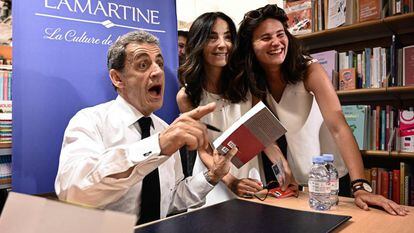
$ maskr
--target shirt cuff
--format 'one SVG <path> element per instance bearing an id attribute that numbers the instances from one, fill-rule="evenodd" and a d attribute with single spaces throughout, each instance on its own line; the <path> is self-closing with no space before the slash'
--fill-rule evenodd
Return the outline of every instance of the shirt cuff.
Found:
<path id="1" fill-rule="evenodd" d="M 152 158 L 160 155 L 161 151 L 161 149 L 159 143 L 159 133 L 152 135 L 135 143 L 131 147 L 129 153 L 129 159 L 134 165 L 145 160 L 152 159 Z"/>
<path id="2" fill-rule="evenodd" d="M 215 186 L 209 183 L 206 179 L 202 171 L 192 177 L 192 185 L 196 191 L 197 190 L 199 192 L 200 196 L 205 197 Z"/>

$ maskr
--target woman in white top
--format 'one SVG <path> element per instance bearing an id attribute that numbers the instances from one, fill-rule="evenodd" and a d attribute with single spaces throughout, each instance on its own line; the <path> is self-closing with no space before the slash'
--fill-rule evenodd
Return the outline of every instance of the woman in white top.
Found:
<path id="1" fill-rule="evenodd" d="M 246 13 L 238 31 L 238 40 L 235 47 L 235 58 L 238 72 L 235 79 L 239 83 L 231 83 L 243 89 L 248 85 L 252 95 L 259 97 L 277 114 L 281 122 L 287 129 L 286 137 L 288 145 L 288 161 L 295 178 L 302 184 L 306 184 L 311 164 L 311 157 L 322 153 L 331 152 L 342 155 L 335 158 L 336 164 L 339 169 L 340 176 L 344 177 L 348 170 L 356 205 L 363 209 L 368 210 L 368 205 L 380 206 L 392 215 L 407 215 L 405 208 L 379 195 L 375 195 L 370 192 L 369 182 L 365 180 L 362 159 L 359 149 L 342 113 L 340 102 L 330 81 L 321 65 L 313 61 L 304 51 L 301 47 L 298 40 L 289 33 L 287 24 L 288 18 L 284 11 L 276 5 L 269 5 Z M 339 187 L 343 191 L 352 188 L 348 187 Z"/>
<path id="2" fill-rule="evenodd" d="M 188 40 L 186 48 L 186 59 L 184 64 L 180 68 L 180 74 L 184 86 L 177 95 L 177 102 L 181 112 L 186 112 L 200 105 L 204 105 L 211 102 L 216 102 L 216 111 L 204 117 L 202 121 L 217 127 L 223 130 L 227 129 L 235 121 L 252 107 L 252 97 L 246 90 L 242 91 L 236 87 L 230 85 L 231 76 L 227 64 L 233 50 L 233 44 L 236 39 L 236 29 L 232 20 L 226 14 L 219 12 L 210 12 L 199 16 L 193 23 L 189 31 Z M 223 183 L 219 183 L 212 192 L 209 193 L 206 201 L 208 205 L 223 201 L 235 197 L 235 194 L 242 196 L 251 195 L 263 189 L 262 184 L 259 179 L 264 181 L 264 176 L 261 162 L 257 156 L 239 169 L 233 166 L 230 171 L 230 174 L 223 178 Z M 194 167 L 193 172 L 199 172 L 211 167 L 213 163 L 211 157 L 203 151 L 198 151 L 200 157 L 197 157 Z M 287 169 L 288 179 L 291 179 L 291 173 L 284 158 L 277 145 L 273 145 L 265 150 L 270 160 L 274 163 L 278 160 L 282 160 Z M 209 139 L 212 143 L 219 135 L 218 133 L 209 130 Z M 283 186 L 286 187 L 290 180 Z"/>

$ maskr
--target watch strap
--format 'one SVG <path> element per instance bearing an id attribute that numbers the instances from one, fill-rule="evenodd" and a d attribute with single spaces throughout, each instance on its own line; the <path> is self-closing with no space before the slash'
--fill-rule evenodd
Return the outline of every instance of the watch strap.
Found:
<path id="1" fill-rule="evenodd" d="M 365 183 L 371 186 L 371 184 L 368 180 L 364 179 L 360 178 L 362 179 L 356 179 L 352 181 L 351 182 L 350 184 L 352 189 L 353 186 L 355 186 L 355 184 L 361 183 Z"/>

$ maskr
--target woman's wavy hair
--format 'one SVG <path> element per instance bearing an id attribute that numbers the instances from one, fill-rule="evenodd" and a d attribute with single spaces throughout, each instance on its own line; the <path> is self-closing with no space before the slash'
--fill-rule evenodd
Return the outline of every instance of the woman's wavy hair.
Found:
<path id="1" fill-rule="evenodd" d="M 285 60 L 282 65 L 282 78 L 286 83 L 293 84 L 303 80 L 307 67 L 306 63 L 310 58 L 307 53 L 303 48 L 300 43 L 288 30 L 288 26 L 287 24 L 288 18 L 285 12 L 275 4 L 268 4 L 268 5 L 246 13 L 240 25 L 238 33 L 238 39 L 236 42 L 235 49 L 231 66 L 235 71 L 235 77 L 232 81 L 231 85 L 237 86 L 244 91 L 250 88 L 251 94 L 264 100 L 268 87 L 264 70 L 259 63 L 253 49 L 253 34 L 255 30 L 261 23 L 267 19 L 276 19 L 282 23 L 285 32 L 289 41 L 287 54 Z"/>
<path id="2" fill-rule="evenodd" d="M 181 85 L 185 87 L 185 91 L 194 107 L 198 106 L 201 100 L 201 95 L 203 87 L 206 83 L 206 79 L 204 67 L 204 63 L 203 50 L 208 41 L 210 35 L 215 21 L 219 18 L 227 22 L 231 36 L 231 42 L 235 45 L 237 33 L 235 25 L 231 18 L 222 12 L 210 12 L 200 15 L 193 23 L 189 30 L 187 43 L 186 46 L 186 59 L 183 65 L 179 69 L 179 73 Z M 226 91 L 231 87 L 229 85 L 231 76 L 228 65 L 226 65 L 223 70 L 221 79 L 220 92 L 225 99 L 228 96 Z M 229 52 L 228 60 L 231 60 L 233 50 Z"/>

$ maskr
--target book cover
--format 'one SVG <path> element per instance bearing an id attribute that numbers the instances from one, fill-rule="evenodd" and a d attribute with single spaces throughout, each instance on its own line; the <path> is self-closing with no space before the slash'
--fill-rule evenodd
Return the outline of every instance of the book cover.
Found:
<path id="1" fill-rule="evenodd" d="M 367 149 L 366 134 L 367 116 L 367 106 L 363 105 L 346 105 L 341 107 L 346 120 L 358 144 L 360 150 L 364 150 Z"/>
<path id="2" fill-rule="evenodd" d="M 346 7 L 347 1 L 345 0 L 328 0 L 328 12 L 327 29 L 335 28 L 345 23 L 346 21 L 346 13 L 347 5 Z"/>
<path id="3" fill-rule="evenodd" d="M 414 84 L 414 45 L 410 46 L 408 46 L 403 48 L 403 85 L 406 86 L 413 86 Z"/>
<path id="4" fill-rule="evenodd" d="M 337 51 L 335 50 L 328 50 L 330 51 L 325 51 L 323 52 L 311 54 L 312 57 L 318 60 L 319 64 L 323 67 L 332 83 L 333 81 L 333 75 L 337 70 L 337 63 L 338 58 Z"/>
<path id="5" fill-rule="evenodd" d="M 288 17 L 288 24 L 289 28 L 288 29 L 293 35 L 297 35 L 304 34 L 312 32 L 312 26 L 313 22 L 312 17 L 312 0 L 288 0 L 284 2 L 284 9 Z"/>
<path id="6" fill-rule="evenodd" d="M 263 102 L 259 102 L 239 119 L 235 122 L 213 142 L 213 146 L 217 149 L 219 153 L 224 154 L 228 152 L 232 147 L 237 146 L 238 150 L 237 154 L 233 157 L 232 161 L 235 166 L 239 168 L 249 161 L 266 147 L 273 143 L 287 131 L 270 110 L 265 106 Z"/>
<path id="7" fill-rule="evenodd" d="M 0 113 L 12 113 L 12 101 L 10 100 L 0 100 Z"/>
<path id="8" fill-rule="evenodd" d="M 356 89 L 356 75 L 355 68 L 350 68 L 346 69 L 343 69 L 339 71 L 339 90 L 352 90 Z"/>
<path id="9" fill-rule="evenodd" d="M 380 19 L 381 17 L 381 8 L 382 6 L 381 1 L 377 0 L 359 0 L 359 16 L 360 22 L 368 21 L 371 20 Z"/>

